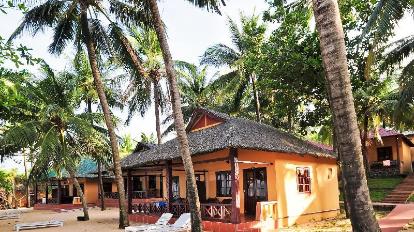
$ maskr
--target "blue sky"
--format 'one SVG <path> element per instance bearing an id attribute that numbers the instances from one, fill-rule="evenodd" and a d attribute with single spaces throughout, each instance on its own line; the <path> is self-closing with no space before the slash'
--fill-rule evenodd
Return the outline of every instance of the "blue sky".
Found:
<path id="1" fill-rule="evenodd" d="M 227 6 L 222 9 L 222 16 L 202 10 L 192 6 L 186 0 L 161 0 L 160 5 L 160 11 L 167 28 L 169 43 L 173 57 L 173 59 L 198 63 L 200 55 L 210 46 L 217 43 L 231 44 L 226 21 L 228 16 L 234 19 L 238 19 L 241 11 L 248 15 L 260 13 L 267 8 L 267 3 L 263 0 L 227 0 Z M 16 41 L 33 49 L 32 54 L 38 57 L 43 57 L 50 66 L 57 70 L 62 70 L 73 55 L 73 51 L 68 49 L 59 57 L 51 55 L 47 52 L 47 48 L 51 41 L 52 33 L 47 29 L 45 32 L 34 37 L 27 35 Z M 153 109 L 150 109 L 148 114 L 142 118 L 138 116 L 134 117 L 130 125 L 121 127 L 117 130 L 119 134 L 131 134 L 132 137 L 138 138 L 141 132 L 148 133 L 155 133 L 154 118 L 152 115 Z M 6 38 L 10 35 L 19 24 L 23 15 L 16 11 L 9 11 L 7 15 L 0 14 L 0 35 Z M 405 36 L 414 34 L 413 20 L 412 17 L 406 17 L 396 29 L 396 39 Z M 0 165 L 0 167 L 11 167 L 17 165 L 10 160 Z M 117 112 L 118 116 L 122 118 L 126 118 L 125 112 Z"/>

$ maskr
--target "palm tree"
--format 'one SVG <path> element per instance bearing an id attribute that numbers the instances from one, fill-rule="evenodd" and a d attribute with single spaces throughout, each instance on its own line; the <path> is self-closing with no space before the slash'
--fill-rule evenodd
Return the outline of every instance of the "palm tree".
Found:
<path id="1" fill-rule="evenodd" d="M 79 51 L 76 55 L 70 68 L 64 74 L 76 81 L 77 91 L 76 90 L 77 95 L 76 99 L 78 100 L 77 107 L 81 107 L 81 103 L 86 103 L 86 112 L 92 115 L 92 106 L 98 102 L 98 97 L 94 87 L 93 78 L 87 55 L 83 51 Z M 104 64 L 105 70 L 102 70 L 103 74 L 103 80 L 105 83 L 105 93 L 108 98 L 108 102 L 111 107 L 122 108 L 123 107 L 119 100 L 121 98 L 119 94 L 120 90 L 119 82 L 122 82 L 122 75 L 112 79 L 108 78 L 112 69 L 111 65 Z M 105 155 L 107 154 L 106 152 L 99 151 L 89 154 L 92 155 L 98 166 L 99 192 L 101 203 L 101 210 L 105 210 L 103 182 L 102 175 L 102 165 L 110 163 Z M 93 119 L 91 117 L 91 125 L 96 126 Z"/>
<path id="2" fill-rule="evenodd" d="M 176 132 L 179 143 L 179 148 L 183 162 L 186 175 L 187 185 L 187 195 L 189 203 L 192 221 L 192 231 L 202 232 L 202 230 L 200 205 L 191 156 L 187 135 L 185 130 L 185 126 L 181 106 L 181 100 L 179 90 L 175 73 L 173 60 L 170 51 L 166 35 L 166 32 L 158 9 L 157 0 L 148 0 L 148 9 L 150 10 L 154 26 L 162 52 L 170 89 L 170 94 Z M 211 0 L 199 1 L 191 0 L 192 3 L 202 8 L 206 8 L 208 10 L 213 10 L 219 13 L 219 5 L 224 4 L 224 0 L 219 1 L 215 0 Z"/>
<path id="3" fill-rule="evenodd" d="M 161 124 L 160 113 L 162 113 L 166 105 L 166 100 L 161 87 L 161 82 L 160 82 L 164 75 L 162 68 L 162 55 L 155 31 L 151 28 L 139 27 L 133 27 L 130 32 L 130 40 L 137 54 L 139 54 L 142 61 L 142 65 L 145 70 L 144 81 L 137 80 L 137 78 L 142 79 L 142 76 L 133 76 L 127 89 L 125 97 L 129 97 L 129 107 L 128 122 L 137 110 L 141 115 L 145 114 L 152 102 L 151 99 L 151 95 L 153 96 L 153 100 L 155 111 L 155 121 L 157 140 L 158 144 L 162 144 Z"/>
<path id="4" fill-rule="evenodd" d="M 194 110 L 200 107 L 214 107 L 221 104 L 223 100 L 221 90 L 222 85 L 221 80 L 209 80 L 207 73 L 207 66 L 199 67 L 193 64 L 183 61 L 175 61 L 175 67 L 178 79 L 178 84 L 182 101 L 182 110 L 185 123 L 188 123 Z M 170 124 L 163 133 L 164 135 L 174 130 L 174 124 Z M 172 120 L 172 116 L 168 116 L 164 121 L 164 124 Z"/>
<path id="5" fill-rule="evenodd" d="M 139 64 L 135 57 L 131 56 L 131 47 L 121 29 L 120 25 L 110 19 L 114 18 L 126 25 L 132 25 L 139 22 L 149 26 L 150 18 L 144 8 L 135 6 L 133 7 L 128 4 L 118 0 L 111 0 L 108 13 L 101 1 L 95 0 L 90 1 L 82 0 L 59 1 L 49 0 L 39 0 L 35 2 L 40 4 L 34 6 L 26 13 L 23 21 L 12 35 L 11 40 L 26 30 L 30 31 L 33 35 L 41 31 L 48 27 L 54 28 L 54 34 L 53 41 L 49 47 L 49 51 L 54 54 L 60 54 L 69 43 L 73 41 L 79 51 L 83 45 L 86 47 L 95 87 L 102 109 L 111 144 L 115 178 L 117 185 L 119 196 L 119 208 L 120 212 L 119 223 L 119 227 L 123 228 L 129 224 L 126 208 L 126 201 L 120 161 L 118 143 L 104 86 L 101 77 L 101 73 L 99 68 L 100 54 L 112 54 L 116 53 L 122 60 L 133 60 L 136 67 Z M 110 33 L 107 32 L 102 24 L 102 19 L 106 19 L 109 24 Z M 118 45 L 116 50 L 114 45 Z"/>
<path id="6" fill-rule="evenodd" d="M 55 170 L 59 173 L 63 168 L 67 170 L 74 183 L 82 202 L 85 220 L 89 220 L 87 207 L 87 203 L 83 196 L 83 193 L 76 178 L 76 164 L 83 155 L 88 153 L 91 148 L 95 149 L 104 146 L 102 143 L 106 135 L 96 130 L 90 123 L 90 118 L 94 117 L 88 113 L 75 114 L 76 102 L 74 98 L 76 94 L 75 82 L 65 75 L 55 76 L 54 72 L 46 65 L 43 66 L 45 77 L 36 82 L 27 81 L 26 83 L 29 90 L 24 92 L 24 98 L 32 100 L 34 106 L 32 118 L 6 129 L 4 133 L 4 138 L 7 143 L 24 148 L 32 148 L 31 150 L 39 150 L 35 155 L 35 163 L 33 169 L 33 176 L 51 168 Z M 93 146 L 85 144 L 94 142 Z"/>
<path id="7" fill-rule="evenodd" d="M 255 61 L 260 53 L 261 45 L 263 44 L 265 37 L 266 26 L 259 23 L 259 16 L 255 16 L 247 17 L 241 14 L 241 30 L 231 18 L 228 18 L 228 22 L 234 49 L 224 44 L 216 44 L 206 50 L 201 60 L 201 64 L 210 64 L 219 67 L 226 66 L 232 69 L 230 72 L 222 77 L 224 82 L 225 82 L 237 89 L 234 98 L 234 106 L 236 110 L 239 110 L 241 102 L 245 92 L 249 90 L 248 86 L 251 84 L 256 114 L 256 121 L 261 122 L 260 109 L 259 92 L 257 88 L 256 79 L 257 70 Z"/>
<path id="8" fill-rule="evenodd" d="M 324 0 L 326 1 L 313 0 L 313 7 L 317 29 L 319 33 L 320 44 L 327 85 L 329 101 L 333 116 L 333 120 L 336 138 L 337 149 L 340 156 L 345 188 L 345 196 L 348 204 L 352 226 L 354 231 L 381 231 L 376 220 L 369 193 L 364 167 L 356 115 L 355 110 L 346 55 L 346 51 L 344 37 L 337 0 Z"/>

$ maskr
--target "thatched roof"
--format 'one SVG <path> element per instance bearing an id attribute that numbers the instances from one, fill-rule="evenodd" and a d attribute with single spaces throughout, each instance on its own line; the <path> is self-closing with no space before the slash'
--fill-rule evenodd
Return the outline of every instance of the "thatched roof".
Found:
<path id="1" fill-rule="evenodd" d="M 327 150 L 270 126 L 250 120 L 232 117 L 226 114 L 221 113 L 205 109 L 199 109 L 194 112 L 190 125 L 187 129 L 191 128 L 191 124 L 195 122 L 200 116 L 206 114 L 222 121 L 222 123 L 212 127 L 192 132 L 188 132 L 188 137 L 191 155 L 204 154 L 228 148 L 230 147 L 255 150 L 281 152 L 286 153 L 293 153 L 303 155 L 307 154 L 319 157 L 336 158 L 331 151 Z M 178 146 L 178 140 L 175 138 L 163 144 L 151 148 L 151 149 L 140 152 L 135 152 L 121 160 L 121 164 L 124 169 L 138 167 L 153 162 L 176 159 L 180 157 Z"/>

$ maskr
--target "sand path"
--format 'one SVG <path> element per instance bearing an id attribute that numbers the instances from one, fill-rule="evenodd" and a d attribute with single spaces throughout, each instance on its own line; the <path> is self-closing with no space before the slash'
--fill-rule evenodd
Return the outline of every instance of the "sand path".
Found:
<path id="1" fill-rule="evenodd" d="M 86 222 L 78 222 L 76 219 L 77 216 L 81 216 L 84 214 L 80 210 L 64 212 L 58 213 L 58 212 L 43 210 L 36 210 L 22 214 L 20 219 L 0 220 L 0 232 L 12 232 L 15 224 L 18 223 L 25 223 L 37 221 L 58 220 L 64 220 L 64 227 L 58 227 L 46 228 L 31 230 L 26 231 L 41 232 L 102 232 L 117 231 L 119 232 L 124 230 L 118 229 L 118 216 L 119 212 L 117 208 L 110 208 L 101 212 L 99 208 L 91 208 L 89 211 L 90 216 L 90 220 Z"/>

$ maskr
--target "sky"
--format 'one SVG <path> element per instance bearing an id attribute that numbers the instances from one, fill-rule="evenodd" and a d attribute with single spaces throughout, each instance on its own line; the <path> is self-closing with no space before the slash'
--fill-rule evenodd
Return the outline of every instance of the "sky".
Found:
<path id="1" fill-rule="evenodd" d="M 227 23 L 227 17 L 238 19 L 241 11 L 247 15 L 257 14 L 267 9 L 267 3 L 263 0 L 231 0 L 227 1 L 227 5 L 222 10 L 222 15 L 211 13 L 193 6 L 185 0 L 161 0 L 159 6 L 161 15 L 166 26 L 170 48 L 174 60 L 182 60 L 198 64 L 199 58 L 208 47 L 217 43 L 231 44 Z M 32 49 L 31 53 L 37 57 L 42 57 L 54 70 L 63 70 L 75 53 L 69 48 L 60 56 L 55 56 L 48 53 L 47 48 L 52 39 L 52 35 L 51 30 L 47 30 L 43 33 L 40 33 L 34 37 L 30 35 L 26 34 L 16 41 L 15 44 L 22 44 Z M 152 106 L 146 115 L 142 117 L 138 115 L 134 117 L 129 126 L 123 126 L 118 129 L 118 134 L 122 135 L 129 134 L 134 138 L 139 139 L 141 132 L 148 134 L 155 133 L 155 120 L 153 114 L 154 110 Z M 9 10 L 7 15 L 0 14 L 0 35 L 7 39 L 17 27 L 23 16 L 21 12 Z M 19 166 L 16 162 L 21 162 L 19 156 L 13 160 L 7 160 L 3 163 L 0 163 L 0 167 L 9 168 Z M 114 113 L 119 117 L 126 119 L 126 112 L 118 112 Z"/>
<path id="2" fill-rule="evenodd" d="M 196 8 L 186 1 L 182 0 L 161 0 L 159 6 L 161 15 L 166 26 L 168 35 L 168 39 L 173 59 L 178 60 L 183 60 L 194 63 L 198 63 L 199 58 L 208 47 L 217 43 L 231 44 L 227 23 L 227 16 L 237 20 L 242 12 L 247 15 L 257 14 L 262 12 L 268 8 L 267 3 L 263 0 L 227 0 L 227 6 L 222 8 L 222 16 Z M 68 49 L 60 56 L 55 56 L 48 53 L 47 48 L 51 41 L 52 35 L 51 30 L 47 30 L 43 33 L 39 33 L 35 38 L 27 34 L 15 42 L 17 44 L 21 43 L 32 49 L 31 53 L 37 57 L 42 57 L 54 70 L 63 70 L 70 60 L 74 55 L 73 50 Z M 153 106 L 144 117 L 135 116 L 129 126 L 123 126 L 118 129 L 118 134 L 122 135 L 129 134 L 134 138 L 138 139 L 142 131 L 147 134 L 155 133 L 155 122 L 152 111 L 154 111 Z M 8 15 L 0 14 L 0 35 L 6 38 L 15 30 L 21 21 L 23 15 L 17 11 L 8 11 Z M 412 17 L 405 17 L 397 27 L 395 40 L 414 33 L 413 21 Z M 22 166 L 17 164 L 12 160 L 7 160 L 4 163 L 0 163 L 0 167 L 4 167 L 9 168 L 15 166 Z M 122 119 L 126 119 L 126 112 L 118 112 L 115 114 Z M 270 25 L 271 28 L 275 26 Z"/>

